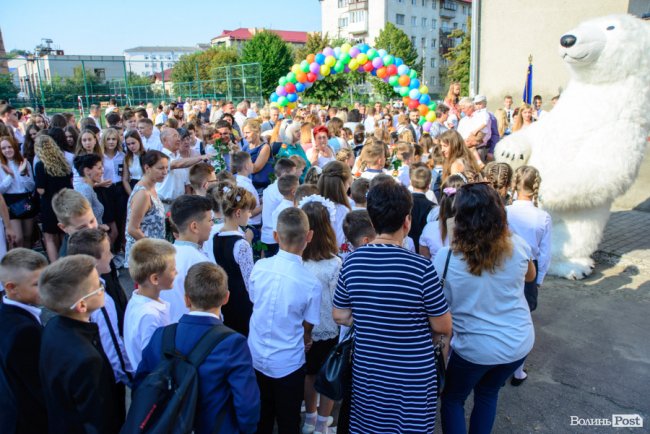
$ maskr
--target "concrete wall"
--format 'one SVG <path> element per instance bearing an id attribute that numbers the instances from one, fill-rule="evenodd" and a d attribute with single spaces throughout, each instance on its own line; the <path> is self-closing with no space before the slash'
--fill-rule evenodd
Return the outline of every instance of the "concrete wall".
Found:
<path id="1" fill-rule="evenodd" d="M 525 81 L 529 55 L 533 55 L 533 95 L 538 94 L 542 96 L 545 109 L 550 109 L 550 99 L 564 89 L 569 78 L 568 71 L 558 55 L 559 39 L 566 32 L 575 27 L 581 22 L 594 17 L 628 12 L 631 0 L 481 0 L 480 1 L 480 36 L 478 86 L 478 93 L 486 95 L 491 109 L 501 106 L 504 94 L 512 94 L 516 106 L 520 104 Z M 650 4 L 650 0 L 632 0 L 636 9 L 640 10 Z"/>

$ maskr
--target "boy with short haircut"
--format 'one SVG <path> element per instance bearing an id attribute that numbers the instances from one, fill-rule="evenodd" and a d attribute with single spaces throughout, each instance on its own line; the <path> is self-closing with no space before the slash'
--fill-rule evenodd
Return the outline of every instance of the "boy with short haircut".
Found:
<path id="1" fill-rule="evenodd" d="M 216 432 L 217 415 L 224 411 L 228 412 L 218 432 L 232 432 L 255 433 L 259 419 L 260 399 L 251 357 L 245 337 L 236 332 L 217 344 L 198 369 L 199 381 L 201 385 L 195 417 L 194 431 L 198 433 L 209 433 Z M 188 271 L 185 280 L 185 301 L 190 311 L 181 317 L 176 332 L 176 350 L 185 355 L 189 354 L 203 335 L 216 326 L 222 326 L 221 307 L 229 298 L 227 275 L 221 267 L 209 262 L 194 264 Z M 136 377 L 136 381 L 141 379 L 156 369 L 162 358 L 163 328 L 155 332 L 143 353 Z"/>
<path id="2" fill-rule="evenodd" d="M 355 210 L 348 213 L 345 217 L 343 223 L 343 229 L 346 239 L 352 247 L 351 251 L 355 250 L 373 241 L 376 237 L 376 233 L 369 216 L 368 212 L 365 210 Z"/>
<path id="3" fill-rule="evenodd" d="M 118 317 L 114 300 L 106 290 L 104 306 L 91 314 L 90 320 L 98 325 L 102 346 L 115 374 L 117 392 L 124 402 L 125 386 L 131 383 L 134 370 L 129 361 L 118 325 Z M 111 272 L 111 261 L 113 257 L 110 247 L 110 241 L 108 235 L 100 229 L 84 229 L 75 233 L 69 238 L 68 255 L 84 254 L 96 258 L 96 267 L 103 285 L 106 286 L 106 282 L 101 276 Z M 122 405 L 118 408 L 122 409 L 126 407 Z"/>
<path id="4" fill-rule="evenodd" d="M 412 238 L 417 252 L 419 251 L 419 242 L 420 236 L 424 227 L 427 223 L 427 217 L 435 204 L 426 197 L 426 194 L 430 188 L 432 176 L 431 170 L 424 165 L 412 168 L 410 176 L 411 180 L 413 202 L 411 227 L 408 236 Z"/>
<path id="5" fill-rule="evenodd" d="M 307 164 L 305 160 L 303 158 L 298 155 L 293 155 L 288 158 L 296 164 L 296 173 L 298 176 L 302 176 L 305 171 L 305 169 Z"/>
<path id="6" fill-rule="evenodd" d="M 312 184 L 303 184 L 298 186 L 295 193 L 294 200 L 294 206 L 298 206 L 301 201 L 305 198 L 314 195 L 319 195 L 319 191 L 316 185 Z"/>
<path id="7" fill-rule="evenodd" d="M 60 257 L 65 257 L 68 253 L 68 242 L 70 237 L 77 232 L 86 229 L 98 229 L 98 223 L 95 217 L 90 204 L 82 194 L 72 189 L 63 189 L 53 196 L 52 202 L 52 206 L 58 221 L 58 226 L 65 234 L 60 253 Z M 126 294 L 120 283 L 117 270 L 111 260 L 109 271 L 101 275 L 105 283 L 106 292 L 110 295 L 115 305 L 120 335 L 123 333 L 124 315 L 128 301 Z"/>
<path id="8" fill-rule="evenodd" d="M 352 184 L 350 188 L 350 194 L 351 198 L 354 202 L 354 206 L 352 210 L 362 209 L 366 209 L 367 198 L 367 194 L 370 186 L 369 180 L 365 178 L 357 178 Z"/>
<path id="9" fill-rule="evenodd" d="M 175 260 L 176 250 L 173 245 L 164 240 L 147 238 L 143 238 L 135 243 L 129 253 L 129 272 L 132 279 L 137 284 L 137 288 L 133 293 L 126 310 L 124 332 L 124 342 L 127 354 L 132 365 L 135 369 L 140 362 L 143 350 L 148 343 L 156 329 L 171 324 L 169 303 L 160 298 L 161 291 L 171 289 L 176 273 L 176 264 Z"/>
<path id="10" fill-rule="evenodd" d="M 214 168 L 213 166 L 204 162 L 196 164 L 189 169 L 189 180 L 192 190 L 192 194 L 200 196 L 207 196 L 207 191 L 210 185 L 215 183 L 217 180 Z"/>
<path id="11" fill-rule="evenodd" d="M 232 170 L 235 175 L 237 185 L 244 188 L 252 194 L 256 200 L 256 208 L 251 211 L 251 216 L 249 220 L 249 224 L 256 227 L 260 227 L 262 220 L 262 205 L 260 204 L 259 195 L 250 178 L 250 176 L 254 170 L 254 165 L 252 161 L 251 156 L 248 152 L 242 151 L 233 154 L 232 159 Z"/>
<path id="12" fill-rule="evenodd" d="M 0 374 L 5 380 L 0 382 L 0 425 L 5 432 L 18 433 L 38 433 L 47 431 L 47 415 L 38 367 L 41 339 L 43 328 L 40 318 L 41 310 L 41 302 L 38 290 L 38 278 L 48 263 L 44 256 L 31 250 L 23 248 L 15 248 L 7 253 L 0 262 L 0 281 L 4 287 L 5 293 L 0 309 Z"/>
<path id="13" fill-rule="evenodd" d="M 285 158 L 280 158 L 276 163 L 274 167 L 274 172 L 276 180 L 264 190 L 263 195 L 262 225 L 261 240 L 267 246 L 268 250 L 264 252 L 266 258 L 270 257 L 274 255 L 278 252 L 278 246 L 273 237 L 273 231 L 274 229 L 272 217 L 273 212 L 282 200 L 282 196 L 278 190 L 278 180 L 284 176 L 290 174 L 294 175 L 298 173 L 296 165 L 292 160 Z"/>
<path id="14" fill-rule="evenodd" d="M 278 180 L 278 190 L 283 198 L 272 213 L 272 226 L 274 231 L 277 231 L 278 217 L 283 210 L 290 207 L 294 207 L 295 196 L 299 183 L 299 178 L 295 175 L 286 175 Z"/>
<path id="15" fill-rule="evenodd" d="M 299 208 L 288 208 L 280 213 L 274 237 L 280 247 L 278 254 L 270 258 L 262 259 L 256 263 L 250 277 L 249 293 L 253 306 L 248 339 L 261 396 L 261 415 L 257 433 L 272 434 L 276 420 L 281 433 L 297 433 L 299 429 L 301 403 L 303 398 L 305 353 L 311 346 L 311 329 L 319 323 L 321 284 L 302 264 L 302 253 L 313 235 L 306 214 Z"/>
<path id="16" fill-rule="evenodd" d="M 40 353 L 39 368 L 48 416 L 49 433 L 79 433 L 84 432 L 117 433 L 124 422 L 124 409 L 118 409 L 120 399 L 115 393 L 113 370 L 101 346 L 98 325 L 90 322 L 90 315 L 104 305 L 104 289 L 100 281 L 94 258 L 86 255 L 73 255 L 60 259 L 46 268 L 39 278 L 39 290 L 43 305 L 58 314 L 48 321 L 43 333 Z"/>
<path id="17" fill-rule="evenodd" d="M 174 243 L 176 250 L 176 270 L 178 274 L 174 280 L 172 289 L 161 294 L 161 298 L 170 304 L 170 318 L 172 323 L 178 322 L 182 315 L 188 312 L 184 297 L 184 282 L 187 272 L 191 266 L 207 259 L 201 249 L 202 244 L 208 240 L 212 227 L 212 201 L 206 197 L 187 195 L 182 195 L 173 202 L 171 208 L 171 219 L 178 231 L 178 236 Z"/>

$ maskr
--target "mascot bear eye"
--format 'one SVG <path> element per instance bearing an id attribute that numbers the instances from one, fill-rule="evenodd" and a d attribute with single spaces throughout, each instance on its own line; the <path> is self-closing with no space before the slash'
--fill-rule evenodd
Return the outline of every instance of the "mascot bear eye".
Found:
<path id="1" fill-rule="evenodd" d="M 606 30 L 611 31 L 609 30 L 614 30 L 615 28 L 615 26 L 611 25 L 612 26 L 608 26 Z"/>

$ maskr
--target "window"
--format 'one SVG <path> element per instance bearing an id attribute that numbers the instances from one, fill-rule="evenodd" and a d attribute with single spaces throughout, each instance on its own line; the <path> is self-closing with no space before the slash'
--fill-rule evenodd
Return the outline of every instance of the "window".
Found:
<path id="1" fill-rule="evenodd" d="M 412 5 L 416 6 L 417 4 L 417 0 L 411 0 Z"/>
<path id="2" fill-rule="evenodd" d="M 405 1 L 403 0 L 397 0 L 398 3 L 402 3 Z"/>
<path id="3" fill-rule="evenodd" d="M 167 57 L 167 60 L 171 60 L 172 58 L 169 54 Z"/>
<path id="4" fill-rule="evenodd" d="M 103 81 L 105 81 L 106 77 L 105 70 L 104 68 L 96 68 L 95 70 L 94 68 L 94 73 L 98 80 Z"/>
<path id="5" fill-rule="evenodd" d="M 149 63 L 145 63 L 145 68 L 149 68 Z"/>
<path id="6" fill-rule="evenodd" d="M 421 17 L 421 23 L 422 27 L 427 27 L 427 18 L 423 17 L 422 19 Z"/>
<path id="7" fill-rule="evenodd" d="M 427 3 L 427 0 L 422 0 L 422 6 L 425 7 L 426 7 Z M 432 0 L 434 1 L 436 0 Z"/>
<path id="8" fill-rule="evenodd" d="M 169 62 L 168 64 L 167 62 L 167 66 L 168 68 L 173 67 L 173 63 Z"/>
<path id="9" fill-rule="evenodd" d="M 421 46 L 422 48 L 426 48 L 427 44 L 426 43 L 426 38 L 422 37 L 424 38 L 421 38 Z"/>
<path id="10" fill-rule="evenodd" d="M 467 8 L 464 4 L 462 7 L 462 13 L 465 14 L 467 13 Z"/>
<path id="11" fill-rule="evenodd" d="M 437 26 L 437 19 L 432 19 L 432 27 L 431 25 L 432 29 L 432 30 L 436 30 Z"/>
<path id="12" fill-rule="evenodd" d="M 404 25 L 405 19 L 405 15 L 403 14 L 396 14 L 396 21 L 395 21 L 397 25 Z"/>
<path id="13" fill-rule="evenodd" d="M 455 2 L 451 1 L 445 1 L 442 3 L 442 7 L 447 10 L 454 11 L 458 10 L 458 6 Z"/>
<path id="14" fill-rule="evenodd" d="M 145 60 L 149 60 L 149 56 L 147 55 L 145 55 L 144 58 Z"/>
<path id="15" fill-rule="evenodd" d="M 458 23 L 456 22 L 453 23 L 453 28 L 456 29 L 458 28 Z"/>
<path id="16" fill-rule="evenodd" d="M 412 16 L 411 19 L 411 25 L 414 27 L 418 26 L 417 25 L 417 18 L 416 16 Z"/>
<path id="17" fill-rule="evenodd" d="M 343 8 L 347 6 L 348 6 L 348 0 L 338 0 L 338 8 Z"/>
<path id="18" fill-rule="evenodd" d="M 463 24 L 462 27 L 462 31 L 465 32 L 466 32 L 466 24 Z"/>
<path id="19" fill-rule="evenodd" d="M 433 38 L 431 42 L 431 48 L 436 48 L 436 44 L 437 42 L 436 38 Z"/>
<path id="20" fill-rule="evenodd" d="M 365 21 L 365 11 L 354 11 L 350 13 L 349 20 L 350 23 L 357 23 Z M 347 25 L 347 20 L 346 23 Z"/>
<path id="21" fill-rule="evenodd" d="M 432 0 L 432 9 L 435 9 L 433 10 L 437 9 L 437 0 Z"/>
<path id="22" fill-rule="evenodd" d="M 411 42 L 414 47 L 416 44 L 416 37 L 414 36 L 411 37 Z"/>
<path id="23" fill-rule="evenodd" d="M 436 60 L 435 58 L 431 58 L 430 63 L 431 68 L 435 68 L 436 66 Z"/>
<path id="24" fill-rule="evenodd" d="M 338 27 L 342 28 L 347 27 L 348 23 L 348 17 L 340 17 L 338 21 Z"/>
<path id="25" fill-rule="evenodd" d="M 436 86 L 437 84 L 437 77 L 432 75 L 430 79 L 431 86 Z"/>

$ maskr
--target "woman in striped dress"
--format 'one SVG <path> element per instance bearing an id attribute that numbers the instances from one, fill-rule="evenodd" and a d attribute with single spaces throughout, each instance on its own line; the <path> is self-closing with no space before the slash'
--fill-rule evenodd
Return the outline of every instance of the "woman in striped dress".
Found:
<path id="1" fill-rule="evenodd" d="M 434 342 L 442 341 L 448 344 L 451 333 L 451 316 L 436 273 L 430 261 L 401 247 L 404 238 L 409 232 L 411 221 L 412 196 L 406 188 L 394 182 L 378 184 L 368 192 L 367 209 L 378 236 L 374 242 L 358 249 L 347 258 L 341 270 L 333 304 L 335 322 L 344 325 L 354 325 L 355 352 L 353 365 L 350 433 L 434 433 L 437 400 L 437 390 Z"/>

